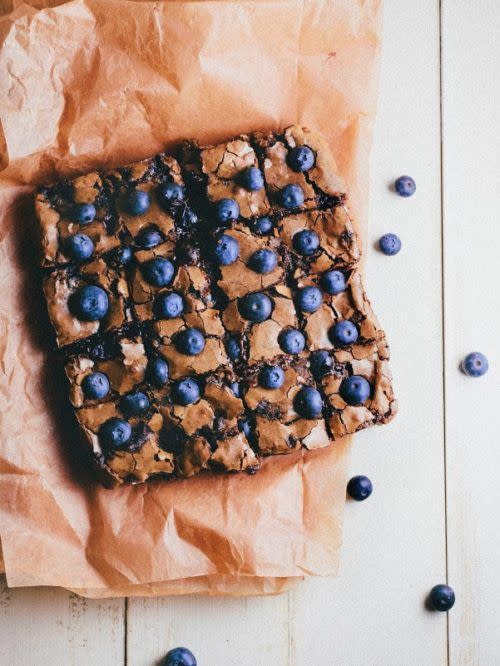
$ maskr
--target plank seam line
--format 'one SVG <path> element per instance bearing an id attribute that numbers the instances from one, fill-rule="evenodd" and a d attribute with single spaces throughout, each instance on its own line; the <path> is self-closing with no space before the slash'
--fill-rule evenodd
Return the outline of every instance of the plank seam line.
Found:
<path id="1" fill-rule="evenodd" d="M 438 7 L 439 14 L 438 18 L 439 26 L 439 112 L 440 134 L 440 207 L 441 229 L 441 270 L 442 274 L 441 287 L 442 348 L 442 367 L 443 415 L 443 449 L 444 481 L 444 516 L 445 538 L 445 573 L 447 585 L 449 583 L 449 554 L 448 531 L 448 488 L 447 465 L 447 434 L 446 385 L 446 333 L 445 310 L 445 297 L 446 293 L 445 282 L 446 278 L 445 263 L 444 188 L 444 125 L 443 102 L 443 10 L 444 0 L 439 0 Z M 450 629 L 449 614 L 446 613 L 446 656 L 447 666 L 450 666 Z"/>

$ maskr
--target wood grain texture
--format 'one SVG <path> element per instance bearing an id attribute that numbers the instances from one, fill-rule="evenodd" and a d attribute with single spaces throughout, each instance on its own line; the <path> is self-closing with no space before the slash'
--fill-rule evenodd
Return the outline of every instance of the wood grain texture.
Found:
<path id="1" fill-rule="evenodd" d="M 498 288 L 498 257 L 500 250 L 499 192 L 500 112 L 500 12 L 498 3 L 491 0 L 476 2 L 444 0 L 442 20 L 443 97 L 443 210 L 444 214 L 446 411 L 449 581 L 456 591 L 456 605 L 450 613 L 450 661 L 453 666 L 494 666 L 500 662 L 500 521 L 497 514 L 500 501 L 500 438 L 496 418 L 500 403 L 500 298 Z M 485 353 L 490 360 L 490 372 L 481 379 L 468 378 L 458 371 L 459 362 L 468 352 L 477 350 Z"/>
<path id="2" fill-rule="evenodd" d="M 0 665 L 5 666 L 83 666 L 94 665 L 111 666 L 124 664 L 125 647 L 124 626 L 124 609 L 125 603 L 123 599 L 98 600 L 85 599 L 60 589 L 44 588 L 26 588 L 10 589 L 6 587 L 4 575 L 0 579 Z"/>

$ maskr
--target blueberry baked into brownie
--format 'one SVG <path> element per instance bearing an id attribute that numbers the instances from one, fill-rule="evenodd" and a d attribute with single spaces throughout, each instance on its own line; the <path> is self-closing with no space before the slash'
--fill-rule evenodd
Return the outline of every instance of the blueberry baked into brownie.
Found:
<path id="1" fill-rule="evenodd" d="M 70 386 L 70 398 L 79 424 L 106 486 L 141 482 L 152 477 L 189 477 L 203 470 L 257 472 L 262 456 L 323 447 L 344 435 L 391 420 L 397 408 L 392 389 L 386 338 L 372 311 L 359 270 L 360 246 L 347 205 L 346 191 L 324 139 L 303 127 L 292 126 L 279 133 L 257 133 L 214 146 L 201 146 L 192 141 L 179 146 L 177 157 L 165 154 L 105 173 L 93 173 L 38 190 L 35 206 L 41 233 L 43 283 L 49 313 Z"/>

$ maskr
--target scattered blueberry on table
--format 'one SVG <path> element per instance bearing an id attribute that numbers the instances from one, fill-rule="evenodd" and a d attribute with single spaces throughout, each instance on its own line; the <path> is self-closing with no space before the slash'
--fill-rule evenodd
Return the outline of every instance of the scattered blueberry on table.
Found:
<path id="1" fill-rule="evenodd" d="M 346 345 L 355 343 L 358 338 L 358 331 L 356 325 L 348 320 L 341 320 L 334 325 L 330 331 L 330 338 L 335 345 Z"/>
<path id="2" fill-rule="evenodd" d="M 94 251 L 94 243 L 88 235 L 81 233 L 77 233 L 67 238 L 64 244 L 64 251 L 67 256 L 77 262 L 81 262 L 90 258 Z"/>
<path id="3" fill-rule="evenodd" d="M 347 492 L 349 496 L 353 499 L 357 501 L 363 501 L 367 499 L 372 493 L 373 488 L 372 483 L 368 477 L 361 475 L 357 475 L 359 476 L 352 477 L 348 483 L 347 488 Z"/>
<path id="4" fill-rule="evenodd" d="M 298 146 L 291 149 L 288 155 L 288 165 L 296 172 L 301 172 L 309 170 L 314 166 L 315 160 L 315 156 L 312 150 L 307 146 Z"/>
<path id="5" fill-rule="evenodd" d="M 188 377 L 175 383 L 172 390 L 173 399 L 175 403 L 184 406 L 197 402 L 200 397 L 200 388 L 198 383 L 194 378 Z"/>
<path id="6" fill-rule="evenodd" d="M 126 194 L 124 201 L 124 208 L 127 213 L 132 216 L 138 216 L 146 213 L 149 209 L 151 204 L 149 194 L 142 190 L 133 190 Z"/>
<path id="7" fill-rule="evenodd" d="M 233 264 L 237 259 L 239 255 L 239 246 L 238 241 L 231 236 L 226 234 L 224 234 L 217 240 L 214 251 L 214 257 L 216 262 L 220 265 L 224 266 Z"/>
<path id="8" fill-rule="evenodd" d="M 314 286 L 307 286 L 298 290 L 296 297 L 297 306 L 300 311 L 310 313 L 314 313 L 319 309 L 323 302 L 323 296 L 320 290 Z"/>
<path id="9" fill-rule="evenodd" d="M 271 272 L 276 268 L 278 261 L 276 253 L 269 249 L 263 248 L 265 249 L 260 249 L 254 252 L 250 258 L 248 265 L 254 271 L 260 274 L 266 274 Z"/>
<path id="10" fill-rule="evenodd" d="M 328 294 L 333 295 L 337 295 L 342 292 L 346 290 L 346 281 L 344 273 L 339 270 L 331 270 L 324 273 L 321 279 L 321 284 L 323 288 Z"/>
<path id="11" fill-rule="evenodd" d="M 256 167 L 249 167 L 242 172 L 240 177 L 242 186 L 246 189 L 250 191 L 258 191 L 264 187 L 264 178 L 262 172 Z"/>
<path id="12" fill-rule="evenodd" d="M 483 375 L 488 371 L 489 365 L 488 359 L 480 352 L 471 352 L 462 360 L 461 367 L 462 371 L 467 375 L 471 377 L 479 377 Z"/>
<path id="13" fill-rule="evenodd" d="M 184 302 L 182 297 L 176 292 L 172 292 L 170 293 L 161 293 L 157 295 L 154 304 L 156 314 L 161 318 L 166 319 L 173 319 L 178 317 L 184 312 Z"/>
<path id="14" fill-rule="evenodd" d="M 123 396 L 120 402 L 120 408 L 123 414 L 127 417 L 137 416 L 147 411 L 150 405 L 150 401 L 147 395 L 141 391 L 136 391 Z"/>
<path id="15" fill-rule="evenodd" d="M 321 416 L 323 408 L 323 401 L 321 395 L 317 389 L 309 386 L 304 386 L 299 391 L 295 397 L 294 402 L 294 408 L 297 413 L 304 418 L 309 419 L 315 419 Z"/>
<path id="16" fill-rule="evenodd" d="M 398 194 L 403 197 L 410 197 L 415 193 L 416 189 L 416 185 L 414 180 L 409 176 L 404 175 L 397 178 L 394 185 L 397 193 Z"/>
<path id="17" fill-rule="evenodd" d="M 298 232 L 293 236 L 292 243 L 294 249 L 301 255 L 308 256 L 312 255 L 318 248 L 320 244 L 318 234 L 311 230 L 305 229 Z"/>
<path id="18" fill-rule="evenodd" d="M 283 189 L 281 193 L 281 201 L 283 206 L 287 209 L 292 209 L 301 206 L 304 202 L 304 193 L 300 185 L 296 184 L 287 184 Z"/>
<path id="19" fill-rule="evenodd" d="M 107 314 L 109 307 L 109 301 L 107 293 L 102 288 L 95 285 L 87 285 L 78 288 L 71 297 L 69 303 L 70 310 L 76 317 L 82 321 L 97 321 L 103 319 Z"/>
<path id="20" fill-rule="evenodd" d="M 455 602 L 455 594 L 453 589 L 449 586 L 445 584 L 438 584 L 431 589 L 428 600 L 432 609 L 439 611 L 445 612 L 451 609 Z"/>
<path id="21" fill-rule="evenodd" d="M 81 383 L 81 387 L 85 397 L 89 399 L 97 399 L 99 400 L 103 398 L 109 393 L 110 385 L 108 378 L 104 373 L 98 372 L 92 373 L 85 376 Z"/>
<path id="22" fill-rule="evenodd" d="M 339 390 L 340 395 L 348 405 L 353 406 L 362 405 L 370 397 L 371 389 L 369 382 L 364 377 L 357 375 L 352 375 L 352 376 L 345 378 L 341 383 Z"/>
<path id="23" fill-rule="evenodd" d="M 137 246 L 143 249 L 151 249 L 159 245 L 163 242 L 163 237 L 161 233 L 155 229 L 151 228 L 146 228 L 139 233 L 136 238 L 135 242 Z"/>
<path id="24" fill-rule="evenodd" d="M 95 219 L 96 215 L 96 207 L 92 204 L 75 204 L 71 211 L 71 219 L 78 223 L 83 225 L 91 223 Z"/>
<path id="25" fill-rule="evenodd" d="M 177 334 L 175 338 L 175 345 L 178 351 L 187 355 L 198 355 L 205 349 L 205 340 L 203 334 L 197 329 L 188 327 Z"/>
<path id="26" fill-rule="evenodd" d="M 395 255 L 401 250 L 402 244 L 400 238 L 396 234 L 392 233 L 387 233 L 382 236 L 379 240 L 379 248 L 384 255 L 391 256 Z"/>
<path id="27" fill-rule="evenodd" d="M 114 449 L 126 446 L 132 436 L 132 427 L 127 421 L 117 418 L 111 418 L 104 423 L 100 428 L 99 433 L 99 438 L 104 448 Z"/>
<path id="28" fill-rule="evenodd" d="M 159 199 L 161 203 L 170 203 L 174 201 L 180 201 L 184 199 L 184 193 L 183 188 L 179 185 L 173 182 L 169 182 L 163 184 L 159 187 L 158 194 Z"/>
<path id="29" fill-rule="evenodd" d="M 167 382 L 169 378 L 169 367 L 167 362 L 163 359 L 158 357 L 152 359 L 148 362 L 146 374 L 150 382 L 158 388 L 163 387 Z"/>
<path id="30" fill-rule="evenodd" d="M 166 287 L 172 280 L 175 272 L 174 267 L 171 261 L 162 257 L 157 257 L 144 263 L 141 267 L 141 271 L 144 278 L 150 285 L 157 287 Z"/>
<path id="31" fill-rule="evenodd" d="M 249 321 L 257 323 L 263 322 L 269 318 L 272 312 L 272 300 L 265 294 L 257 292 L 249 294 L 241 298 L 239 302 L 239 310 L 241 315 Z"/>
<path id="32" fill-rule="evenodd" d="M 302 332 L 296 329 L 289 328 L 281 332 L 278 339 L 278 342 L 281 348 L 285 353 L 294 354 L 298 354 L 304 350 L 305 346 L 305 338 Z"/>
<path id="33" fill-rule="evenodd" d="M 283 384 L 285 380 L 285 376 L 284 372 L 282 368 L 278 366 L 266 365 L 262 370 L 259 375 L 259 382 L 262 387 L 268 389 L 276 389 L 280 388 Z"/>
<path id="34" fill-rule="evenodd" d="M 251 227 L 254 232 L 259 235 L 265 235 L 269 233 L 273 228 L 273 224 L 271 220 L 268 216 L 264 216 L 257 218 L 251 223 Z"/>
<path id="35" fill-rule="evenodd" d="M 228 198 L 224 198 L 217 202 L 216 207 L 216 215 L 219 222 L 223 224 L 226 224 L 237 219 L 240 212 L 238 203 L 233 199 Z"/>

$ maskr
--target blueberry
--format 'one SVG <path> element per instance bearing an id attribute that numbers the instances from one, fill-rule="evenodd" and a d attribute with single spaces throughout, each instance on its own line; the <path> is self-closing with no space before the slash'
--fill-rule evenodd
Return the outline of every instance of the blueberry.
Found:
<path id="1" fill-rule="evenodd" d="M 336 323 L 330 331 L 330 335 L 332 342 L 336 345 L 343 345 L 352 344 L 356 342 L 358 338 L 358 331 L 354 323 L 348 320 L 341 320 Z"/>
<path id="2" fill-rule="evenodd" d="M 313 313 L 319 309 L 323 302 L 323 297 L 321 292 L 316 286 L 307 286 L 299 290 L 296 296 L 297 306 L 301 312 Z"/>
<path id="3" fill-rule="evenodd" d="M 83 392 L 86 398 L 91 399 L 97 399 L 99 400 L 103 398 L 109 393 L 110 385 L 108 378 L 104 373 L 98 372 L 87 374 L 82 381 L 81 386 Z"/>
<path id="4" fill-rule="evenodd" d="M 241 298 L 238 305 L 240 314 L 249 321 L 258 323 L 264 321 L 270 317 L 272 310 L 272 301 L 268 296 L 262 293 L 251 293 Z"/>
<path id="5" fill-rule="evenodd" d="M 281 367 L 277 366 L 266 365 L 261 371 L 259 375 L 259 383 L 263 388 L 270 389 L 276 389 L 280 388 L 283 384 L 285 380 L 285 373 Z"/>
<path id="6" fill-rule="evenodd" d="M 197 226 L 198 222 L 198 216 L 193 210 L 189 208 L 185 208 L 182 215 L 182 221 L 183 225 L 187 228 L 192 228 Z"/>
<path id="7" fill-rule="evenodd" d="M 429 596 L 429 603 L 434 610 L 446 612 L 452 608 L 455 602 L 455 594 L 453 589 L 449 586 L 445 584 L 438 584 L 431 589 Z"/>
<path id="8" fill-rule="evenodd" d="M 322 350 L 320 351 L 316 351 L 312 353 L 310 358 L 311 368 L 313 374 L 316 378 L 320 378 L 327 374 L 329 370 L 333 367 L 333 360 L 331 356 L 327 351 Z"/>
<path id="9" fill-rule="evenodd" d="M 481 352 L 472 352 L 467 355 L 462 362 L 461 367 L 463 372 L 467 375 L 473 377 L 479 377 L 485 374 L 488 370 L 489 366 L 488 360 Z"/>
<path id="10" fill-rule="evenodd" d="M 298 354 L 304 350 L 305 346 L 305 337 L 299 330 L 290 328 L 291 329 L 286 329 L 280 333 L 278 340 L 280 347 L 285 353 L 294 354 Z"/>
<path id="11" fill-rule="evenodd" d="M 150 285 L 157 287 L 165 287 L 172 281 L 174 274 L 174 267 L 171 261 L 162 257 L 157 257 L 144 263 L 141 267 L 141 271 L 144 278 Z"/>
<path id="12" fill-rule="evenodd" d="M 250 436 L 251 430 L 250 426 L 247 420 L 245 419 L 239 419 L 238 422 L 238 427 L 241 433 L 242 432 L 247 438 Z"/>
<path id="13" fill-rule="evenodd" d="M 183 188 L 179 185 L 172 182 L 161 184 L 158 190 L 158 195 L 159 199 L 162 204 L 169 204 L 174 201 L 180 201 L 184 199 L 184 193 Z"/>
<path id="14" fill-rule="evenodd" d="M 283 189 L 281 193 L 281 201 L 283 206 L 287 209 L 292 209 L 302 205 L 304 202 L 305 197 L 302 189 L 299 185 L 295 184 L 287 184 Z"/>
<path id="15" fill-rule="evenodd" d="M 323 406 L 323 401 L 321 395 L 317 389 L 308 386 L 304 386 L 299 390 L 294 399 L 294 410 L 302 417 L 308 419 L 316 419 L 322 414 Z"/>
<path id="16" fill-rule="evenodd" d="M 239 216 L 239 206 L 237 202 L 233 199 L 228 198 L 224 198 L 217 202 L 216 207 L 216 217 L 220 223 L 225 224 L 237 219 Z"/>
<path id="17" fill-rule="evenodd" d="M 240 345 L 238 341 L 235 337 L 231 337 L 227 340 L 226 347 L 227 353 L 230 359 L 233 361 L 237 361 L 241 354 Z"/>
<path id="18" fill-rule="evenodd" d="M 137 216 L 146 213 L 149 209 L 151 204 L 149 194 L 142 190 L 133 190 L 128 192 L 124 200 L 124 208 L 127 213 L 132 216 Z"/>
<path id="19" fill-rule="evenodd" d="M 71 219 L 76 222 L 80 224 L 88 224 L 92 222 L 95 218 L 96 214 L 96 209 L 94 205 L 90 204 L 76 204 L 72 207 L 71 214 Z"/>
<path id="20" fill-rule="evenodd" d="M 167 362 L 161 358 L 157 357 L 152 359 L 148 362 L 146 374 L 151 383 L 158 388 L 163 387 L 167 382 L 169 378 L 169 367 Z"/>
<path id="21" fill-rule="evenodd" d="M 368 498 L 371 494 L 373 489 L 372 484 L 369 478 L 365 476 L 359 475 L 350 479 L 347 485 L 347 492 L 349 496 L 353 499 L 357 501 L 362 501 Z"/>
<path id="22" fill-rule="evenodd" d="M 266 274 L 271 272 L 276 268 L 278 261 L 276 253 L 269 249 L 259 249 L 252 254 L 248 263 L 249 267 L 254 271 L 261 274 Z"/>
<path id="23" fill-rule="evenodd" d="M 81 321 L 97 321 L 102 319 L 107 314 L 109 307 L 109 301 L 107 293 L 100 287 L 93 285 L 87 285 L 78 288 L 72 295 L 69 302 L 70 311 Z"/>
<path id="24" fill-rule="evenodd" d="M 182 647 L 178 647 L 169 651 L 165 657 L 164 662 L 162 666 L 197 666 L 196 660 L 194 656 L 187 648 Z"/>
<path id="25" fill-rule="evenodd" d="M 189 377 L 184 379 L 177 381 L 172 388 L 172 396 L 175 403 L 184 406 L 195 403 L 200 397 L 200 390 L 198 382 L 193 378 Z"/>
<path id="26" fill-rule="evenodd" d="M 240 397 L 240 384 L 237 382 L 232 382 L 230 385 L 230 387 L 232 391 L 236 397 Z"/>
<path id="27" fill-rule="evenodd" d="M 68 237 L 64 244 L 64 251 L 67 256 L 77 262 L 81 262 L 90 258 L 94 251 L 94 244 L 90 237 L 82 233 L 78 233 Z"/>
<path id="28" fill-rule="evenodd" d="M 251 224 L 251 227 L 254 232 L 259 235 L 265 235 L 269 233 L 273 228 L 273 224 L 270 218 L 266 216 L 264 216 L 255 219 Z"/>
<path id="29" fill-rule="evenodd" d="M 186 328 L 177 334 L 175 338 L 175 345 L 178 351 L 187 355 L 198 355 L 205 349 L 205 340 L 203 335 L 197 328 Z"/>
<path id="30" fill-rule="evenodd" d="M 108 450 L 118 448 L 122 448 L 127 445 L 132 435 L 132 427 L 127 421 L 117 418 L 111 418 L 102 424 L 99 430 L 99 439 L 103 448 Z"/>
<path id="31" fill-rule="evenodd" d="M 164 242 L 164 238 L 162 234 L 157 230 L 153 228 L 146 228 L 141 231 L 137 236 L 135 240 L 137 246 L 143 249 L 150 249 L 155 247 L 159 245 Z"/>
<path id="32" fill-rule="evenodd" d="M 261 190 L 264 185 L 264 180 L 262 172 L 256 167 L 249 167 L 242 172 L 240 176 L 240 182 L 244 188 L 250 191 L 256 191 Z"/>
<path id="33" fill-rule="evenodd" d="M 357 375 L 353 375 L 342 380 L 339 390 L 340 395 L 347 404 L 352 406 L 361 405 L 370 397 L 371 389 L 369 382 L 362 376 Z"/>
<path id="34" fill-rule="evenodd" d="M 126 265 L 130 263 L 132 259 L 132 249 L 128 246 L 122 246 L 116 250 L 115 254 L 115 258 L 116 262 L 122 265 Z"/>
<path id="35" fill-rule="evenodd" d="M 300 254 L 306 256 L 312 255 L 319 248 L 319 238 L 317 233 L 311 230 L 306 229 L 296 233 L 293 237 L 292 242 L 293 248 Z"/>
<path id="36" fill-rule="evenodd" d="M 178 317 L 184 312 L 184 303 L 182 297 L 178 294 L 174 292 L 169 293 L 161 293 L 156 296 L 154 306 L 155 312 L 160 318 L 171 319 Z"/>
<path id="37" fill-rule="evenodd" d="M 147 411 L 150 405 L 150 401 L 147 395 L 139 390 L 128 394 L 123 397 L 120 402 L 120 408 L 123 414 L 127 417 L 138 416 Z"/>
<path id="38" fill-rule="evenodd" d="M 233 264 L 237 259 L 239 255 L 239 246 L 238 241 L 231 236 L 224 233 L 217 241 L 214 251 L 214 256 L 217 263 L 224 266 Z"/>
<path id="39" fill-rule="evenodd" d="M 294 171 L 299 172 L 307 171 L 313 167 L 315 162 L 315 156 L 312 150 L 307 146 L 297 146 L 290 150 L 288 157 L 288 164 Z"/>
<path id="40" fill-rule="evenodd" d="M 416 186 L 415 182 L 412 177 L 406 176 L 400 176 L 395 182 L 395 189 L 398 194 L 403 197 L 409 197 L 413 195 L 416 190 Z"/>
<path id="41" fill-rule="evenodd" d="M 342 292 L 346 290 L 346 282 L 344 273 L 338 270 L 330 270 L 323 274 L 321 280 L 321 284 L 323 288 L 328 294 L 333 295 L 337 295 Z"/>
<path id="42" fill-rule="evenodd" d="M 401 249 L 402 244 L 401 241 L 397 235 L 393 233 L 388 233 L 379 238 L 379 248 L 385 255 L 392 256 L 398 253 Z"/>

